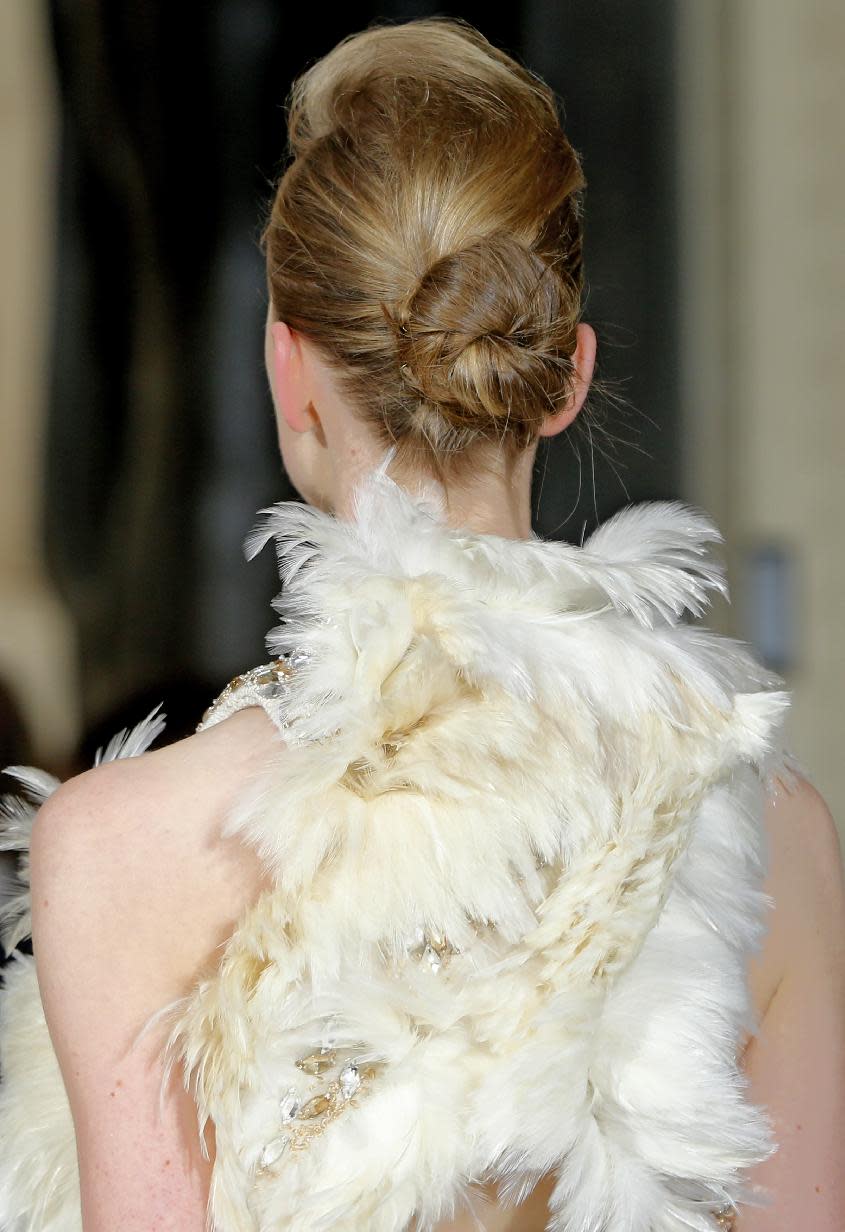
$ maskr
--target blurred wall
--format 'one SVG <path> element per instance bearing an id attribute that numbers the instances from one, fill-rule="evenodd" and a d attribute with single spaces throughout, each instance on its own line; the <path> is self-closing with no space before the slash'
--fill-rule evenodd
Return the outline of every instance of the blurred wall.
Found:
<path id="1" fill-rule="evenodd" d="M 681 430 L 663 414 L 658 491 L 646 457 L 631 487 L 634 498 L 677 494 L 703 505 L 724 530 L 733 604 L 716 606 L 711 624 L 751 641 L 794 690 L 791 742 L 842 824 L 845 820 L 845 767 L 838 755 L 842 734 L 843 651 L 838 637 L 845 589 L 845 568 L 838 540 L 843 508 L 842 344 L 845 174 L 838 144 L 844 107 L 845 10 L 832 0 L 659 0 L 635 7 L 607 0 L 528 1 L 521 11 L 526 54 L 565 97 L 580 72 L 584 87 L 569 107 L 595 198 L 587 203 L 588 242 L 597 246 L 587 277 L 596 283 L 592 303 L 616 325 L 627 294 L 647 309 L 614 359 L 614 373 L 638 366 L 635 396 L 644 415 L 676 398 L 679 355 Z M 169 506 L 149 505 L 152 493 L 169 491 L 163 481 L 130 484 L 132 500 L 148 502 L 145 517 L 129 502 L 109 542 L 109 556 L 135 579 L 151 611 L 175 601 L 171 588 L 146 577 L 144 562 L 160 540 L 157 528 L 176 525 L 183 540 L 167 549 L 178 578 L 187 558 L 198 562 L 208 600 L 158 639 L 176 652 L 184 634 L 221 673 L 235 653 L 234 634 L 246 610 L 259 635 L 272 618 L 254 602 L 259 587 L 233 566 L 260 485 L 271 485 L 269 453 L 257 480 L 253 449 L 258 449 L 260 396 L 244 386 L 261 382 L 259 333 L 239 350 L 220 306 L 237 304 L 242 334 L 249 310 L 260 327 L 261 307 L 244 272 L 257 268 L 252 241 L 259 214 L 253 146 L 245 154 L 241 135 L 276 108 L 264 138 L 280 156 L 282 76 L 275 64 L 264 91 L 228 88 L 255 79 L 237 65 L 267 58 L 278 10 L 272 0 L 220 1 L 202 46 L 206 64 L 221 61 L 204 94 L 188 91 L 200 113 L 214 97 L 220 110 L 201 131 L 225 132 L 210 183 L 228 157 L 233 169 L 226 191 L 244 183 L 236 214 L 209 223 L 207 201 L 192 270 L 203 296 L 178 302 L 170 319 L 189 322 L 196 340 L 214 339 L 217 365 L 183 342 L 173 363 L 183 390 L 172 403 L 194 434 L 224 425 L 202 471 L 224 494 L 202 499 L 204 538 L 190 535 Z M 84 252 L 56 245 L 57 102 L 46 0 L 7 0 L 0 8 L 0 66 L 4 183 L 0 211 L 4 279 L 0 293 L 0 671 L 18 691 L 42 762 L 70 748 L 80 729 L 77 634 L 46 579 L 42 560 L 43 444 L 54 261 L 66 282 L 90 264 Z M 117 447 L 101 434 L 114 399 L 104 398 L 100 421 L 67 414 L 57 468 L 81 464 L 80 432 L 90 431 L 99 442 L 107 473 Z M 96 645 L 114 628 L 119 592 L 93 556 L 80 563 L 85 603 L 100 595 Z M 158 42 L 168 49 L 167 74 L 182 71 L 173 47 L 175 10 L 152 6 L 141 23 L 150 64 L 158 64 Z M 538 522 L 544 533 L 557 533 L 570 508 L 569 489 L 548 482 Z M 133 98 L 139 139 L 150 144 L 163 123 L 160 104 Z M 84 524 L 97 545 L 107 516 L 89 510 L 72 527 L 73 501 L 66 490 L 61 523 L 71 537 Z M 85 679 L 106 696 L 119 680 L 116 656 L 96 667 L 83 659 Z M 285 18 L 283 65 L 302 68 L 310 26 L 293 35 Z M 53 363 L 53 400 L 70 398 L 68 362 Z M 144 366 L 142 408 L 161 408 L 160 387 Z M 676 281 L 669 274 L 659 232 L 670 228 L 678 252 Z M 343 33 L 369 20 L 363 9 L 359 21 L 319 32 L 326 49 Z M 58 6 L 68 24 L 96 11 L 96 6 Z M 674 143 L 674 154 L 635 155 L 648 142 Z M 94 154 L 109 134 L 86 113 Z M 80 324 L 68 318 L 54 323 L 59 339 Z M 177 167 L 155 171 L 168 192 Z M 128 560 L 120 527 L 137 536 Z M 601 99 L 614 88 L 623 92 L 603 113 Z M 135 634 L 120 628 L 124 658 Z M 162 275 L 167 294 L 189 294 Z M 87 406 L 85 390 L 74 389 L 81 415 Z M 616 228 L 609 249 L 600 228 Z M 102 486 L 86 480 L 92 499 Z"/>
<path id="2" fill-rule="evenodd" d="M 48 400 L 49 344 L 55 256 L 56 160 L 59 120 L 45 5 L 34 0 L 10 0 L 0 5 L 0 159 L 3 187 L 0 193 L 0 264 L 4 273 L 0 287 L 0 675 L 35 742 L 39 757 L 51 762 L 64 756 L 79 732 L 78 678 L 75 633 L 69 614 L 49 583 L 43 557 L 44 444 Z"/>
<path id="3" fill-rule="evenodd" d="M 680 0 L 679 82 L 682 203 L 682 355 L 686 493 L 714 513 L 725 533 L 734 605 L 716 612 L 720 626 L 749 640 L 783 675 L 794 696 L 790 727 L 793 749 L 826 798 L 845 836 L 845 760 L 842 755 L 845 676 L 845 556 L 842 539 L 845 522 L 845 165 L 842 134 L 845 117 L 845 7 L 837 0 Z"/>
<path id="4" fill-rule="evenodd" d="M 83 738 L 73 757 L 83 767 L 100 742 L 163 699 L 169 740 L 192 731 L 196 716 L 225 680 L 262 657 L 277 577 L 271 552 L 246 566 L 240 545 L 259 507 L 292 495 L 278 457 L 262 353 L 266 277 L 256 241 L 264 207 L 284 153 L 283 101 L 292 75 L 373 18 L 393 20 L 440 10 L 426 0 L 361 0 L 350 13 L 288 12 L 275 0 L 210 0 L 199 12 L 153 0 L 140 7 L 132 0 L 45 0 L 60 117 L 50 300 L 49 409 L 44 482 L 38 487 L 50 577 L 74 618 Z M 678 483 L 674 90 L 674 12 L 672 0 L 647 0 L 636 9 L 608 0 L 571 0 L 563 7 L 535 0 L 492 12 L 478 0 L 461 0 L 454 10 L 545 74 L 565 101 L 567 126 L 582 155 L 588 179 L 586 242 L 587 314 L 600 335 L 599 375 L 620 384 L 629 406 L 608 406 L 604 424 L 580 415 L 572 431 L 540 450 L 533 516 L 541 533 L 577 539 L 624 501 L 675 495 Z M 14 185 L 25 208 L 30 185 Z"/>

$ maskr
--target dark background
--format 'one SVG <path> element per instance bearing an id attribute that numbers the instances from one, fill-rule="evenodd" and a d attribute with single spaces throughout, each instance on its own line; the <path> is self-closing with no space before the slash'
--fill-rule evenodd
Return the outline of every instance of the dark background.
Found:
<path id="1" fill-rule="evenodd" d="M 462 16 L 546 78 L 561 98 L 567 132 L 583 160 L 586 178 L 586 317 L 599 333 L 599 374 L 611 393 L 595 402 L 596 424 L 540 443 L 534 523 L 541 534 L 577 540 L 627 500 L 676 496 L 679 481 L 673 5 L 669 0 L 573 0 L 544 3 L 433 5 L 286 6 L 275 0 L 221 0 L 174 4 L 159 0 L 51 0 L 51 30 L 62 111 L 56 293 L 53 326 L 45 537 L 51 572 L 78 625 L 86 735 L 77 757 L 81 767 L 120 724 L 135 722 L 163 699 L 169 740 L 192 731 L 203 708 L 231 675 L 268 657 L 262 639 L 275 620 L 269 603 L 279 584 L 270 548 L 248 566 L 240 547 L 261 506 L 294 496 L 281 467 L 263 364 L 265 276 L 257 239 L 285 148 L 283 103 L 292 77 L 345 36 L 378 18 L 401 19 L 438 13 Z"/>

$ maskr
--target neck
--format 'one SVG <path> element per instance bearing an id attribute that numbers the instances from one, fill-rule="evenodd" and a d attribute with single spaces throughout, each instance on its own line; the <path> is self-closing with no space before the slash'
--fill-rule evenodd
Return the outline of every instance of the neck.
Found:
<path id="1" fill-rule="evenodd" d="M 389 449 L 381 457 L 347 460 L 335 470 L 332 512 L 341 519 L 352 519 L 354 489 L 364 474 L 379 463 L 387 461 L 386 472 L 394 481 L 411 492 L 434 485 L 443 493 L 445 501 L 445 520 L 451 527 L 513 539 L 526 539 L 532 536 L 531 491 L 536 446 L 525 450 L 513 460 L 506 460 L 501 453 L 478 454 L 479 464 L 469 477 L 455 483 L 443 484 L 429 476 L 401 474 Z"/>

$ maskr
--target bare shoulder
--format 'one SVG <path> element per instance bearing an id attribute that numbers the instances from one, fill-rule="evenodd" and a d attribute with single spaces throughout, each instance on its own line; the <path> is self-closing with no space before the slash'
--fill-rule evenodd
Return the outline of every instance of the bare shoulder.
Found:
<path id="1" fill-rule="evenodd" d="M 202 1227 L 206 1214 L 211 1162 L 200 1151 L 194 1103 L 177 1073 L 171 1074 L 166 1099 L 160 1102 L 160 1086 L 167 1074 L 161 1059 L 162 1031 L 140 1031 L 164 1009 L 180 1001 L 219 962 L 220 950 L 242 914 L 260 894 L 264 880 L 257 854 L 236 838 L 224 839 L 219 832 L 238 789 L 271 758 L 280 756 L 280 737 L 263 710 L 252 707 L 186 739 L 136 757 L 105 763 L 63 783 L 38 811 L 30 848 L 33 942 L 42 1005 L 73 1117 L 79 1166 L 82 1213 L 84 1227 Z"/>
<path id="2" fill-rule="evenodd" d="M 183 969 L 213 951 L 267 882 L 256 853 L 236 838 L 223 838 L 219 832 L 239 788 L 281 749 L 279 733 L 260 707 L 249 707 L 198 733 L 142 755 L 101 764 L 63 783 L 39 810 L 33 830 L 31 853 L 33 869 L 33 932 L 44 931 L 46 911 L 53 902 L 57 913 L 66 908 L 80 928 L 89 915 L 94 926 L 118 914 L 141 943 L 148 946 L 158 932 L 169 939 L 164 953 Z M 34 890 L 48 886 L 53 898 L 46 902 Z"/>
<path id="3" fill-rule="evenodd" d="M 836 823 L 824 798 L 812 782 L 798 774 L 793 783 L 776 779 L 776 789 L 767 800 L 765 819 L 771 854 L 771 875 L 782 879 L 788 868 L 792 870 L 789 881 L 795 884 L 795 878 L 810 878 L 822 892 L 822 906 L 829 905 L 831 897 L 837 897 L 842 880 L 842 851 Z"/>
<path id="4" fill-rule="evenodd" d="M 839 1232 L 845 1224 L 845 1181 L 840 1154 L 845 1131 L 845 887 L 839 837 L 830 809 L 818 789 L 802 777 L 793 784 L 781 783 L 767 805 L 765 819 L 769 850 L 769 868 L 765 886 L 773 902 L 766 945 L 751 969 L 751 985 L 758 1011 L 759 1030 L 749 1041 L 742 1058 L 752 1102 L 764 1109 L 772 1125 L 777 1152 L 753 1170 L 752 1181 L 768 1190 L 773 1205 L 744 1211 L 740 1223 L 741 1232 L 772 1232 L 801 1227 L 820 1232 Z"/>
<path id="5" fill-rule="evenodd" d="M 764 888 L 772 901 L 764 947 L 750 965 L 750 981 L 759 1018 L 764 1014 L 786 972 L 808 964 L 822 971 L 839 971 L 845 958 L 845 881 L 841 845 L 836 823 L 822 794 L 808 779 L 799 775 L 790 783 L 777 779 L 774 791 L 767 797 L 764 814 L 767 855 L 767 872 Z"/>

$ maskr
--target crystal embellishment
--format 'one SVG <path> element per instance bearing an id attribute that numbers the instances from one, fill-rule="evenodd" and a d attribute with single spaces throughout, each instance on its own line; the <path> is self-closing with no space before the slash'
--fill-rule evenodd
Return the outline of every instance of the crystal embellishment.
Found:
<path id="1" fill-rule="evenodd" d="M 280 1101 L 280 1116 L 281 1122 L 284 1126 L 298 1116 L 300 1107 L 299 1096 L 294 1088 L 290 1088 Z"/>
<path id="2" fill-rule="evenodd" d="M 279 1135 L 267 1143 L 262 1150 L 259 1160 L 259 1164 L 261 1168 L 269 1168 L 281 1158 L 289 1144 L 289 1139 L 287 1135 Z"/>
<path id="3" fill-rule="evenodd" d="M 342 1095 L 345 1100 L 351 1099 L 354 1094 L 358 1091 L 361 1085 L 361 1076 L 358 1066 L 353 1062 L 348 1062 L 341 1070 L 339 1076 L 340 1090 Z"/>
<path id="4" fill-rule="evenodd" d="M 380 1071 L 383 1063 L 379 1061 L 361 1062 L 350 1056 L 351 1048 L 345 1049 L 347 1059 L 336 1069 L 339 1061 L 337 1049 L 325 1046 L 295 1061 L 296 1068 L 326 1085 L 306 1098 L 294 1087 L 290 1087 L 279 1098 L 279 1115 L 282 1131 L 266 1143 L 259 1158 L 259 1169 L 268 1170 L 277 1162 L 288 1148 L 292 1151 L 302 1150 L 330 1124 Z M 330 1069 L 335 1069 L 337 1075 L 328 1081 L 326 1077 Z"/>
<path id="5" fill-rule="evenodd" d="M 289 660 L 282 656 L 266 664 L 251 668 L 230 680 L 205 711 L 197 728 L 198 731 L 227 717 L 245 703 L 276 700 L 286 695 L 290 689 L 290 679 L 293 669 Z M 287 722 L 281 722 L 281 727 L 287 727 Z"/>
<path id="6" fill-rule="evenodd" d="M 294 1062 L 298 1069 L 313 1076 L 319 1076 L 332 1068 L 336 1060 L 335 1049 L 322 1049 Z"/>
<path id="7" fill-rule="evenodd" d="M 457 952 L 455 948 L 444 934 L 433 928 L 423 928 L 419 926 L 415 929 L 413 942 L 409 949 L 409 953 L 416 956 L 420 961 L 424 962 L 434 974 L 438 972 L 450 956 Z"/>
<path id="8" fill-rule="evenodd" d="M 433 972 L 437 973 L 440 969 L 442 965 L 442 959 L 435 949 L 428 943 L 423 952 L 423 957 L 426 961 Z"/>
<path id="9" fill-rule="evenodd" d="M 330 1110 L 332 1104 L 332 1100 L 328 1092 L 314 1096 L 299 1108 L 298 1118 L 304 1120 L 309 1120 L 321 1116 Z"/>

